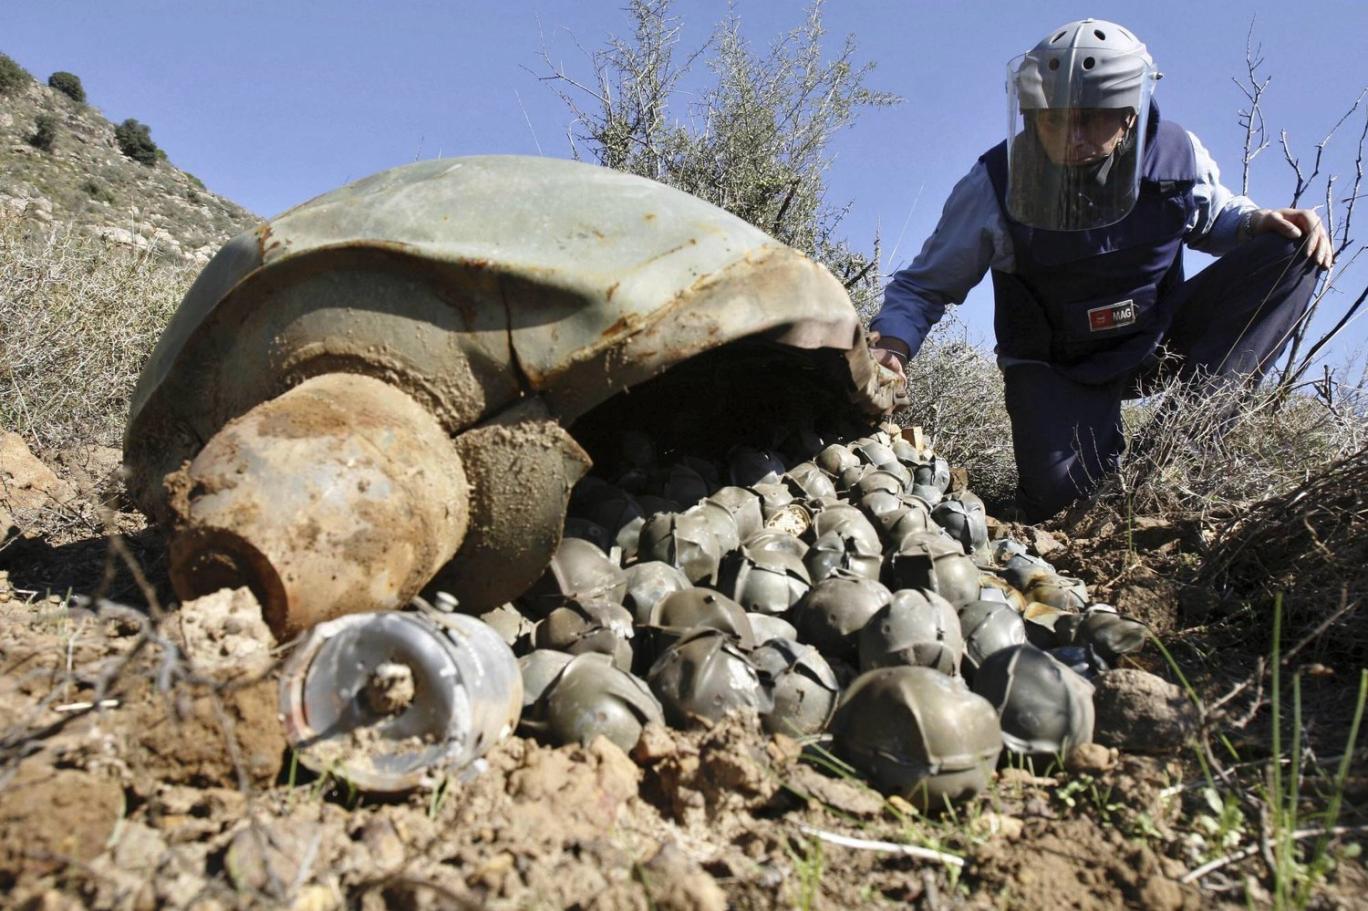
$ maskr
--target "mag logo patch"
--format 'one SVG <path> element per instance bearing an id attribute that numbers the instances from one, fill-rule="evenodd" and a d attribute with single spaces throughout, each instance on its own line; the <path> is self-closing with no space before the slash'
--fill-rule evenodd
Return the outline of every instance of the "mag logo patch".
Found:
<path id="1" fill-rule="evenodd" d="M 1087 311 L 1090 332 L 1099 332 L 1127 326 L 1134 324 L 1136 320 L 1136 309 L 1132 298 L 1116 303 L 1094 308 Z"/>

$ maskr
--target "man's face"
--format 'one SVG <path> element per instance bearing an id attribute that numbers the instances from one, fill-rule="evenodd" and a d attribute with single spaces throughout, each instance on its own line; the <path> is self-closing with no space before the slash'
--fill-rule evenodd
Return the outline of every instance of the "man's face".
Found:
<path id="1" fill-rule="evenodd" d="M 1031 114 L 1038 137 L 1048 156 L 1054 164 L 1075 166 L 1088 164 L 1099 161 L 1110 155 L 1136 121 L 1136 115 L 1131 109 L 1081 108 L 1038 110 Z"/>

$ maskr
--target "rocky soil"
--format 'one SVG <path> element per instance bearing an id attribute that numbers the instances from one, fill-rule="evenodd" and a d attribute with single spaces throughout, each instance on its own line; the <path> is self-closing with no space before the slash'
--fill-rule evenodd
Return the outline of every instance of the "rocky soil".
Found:
<path id="1" fill-rule="evenodd" d="M 1075 750 L 1061 770 L 1001 769 L 990 792 L 951 815 L 923 816 L 902 800 L 874 792 L 820 747 L 766 734 L 745 716 L 686 733 L 652 726 L 630 756 L 607 741 L 555 748 L 513 736 L 469 771 L 403 797 L 378 799 L 304 770 L 292 759 L 277 712 L 277 656 L 267 648 L 256 602 L 243 590 L 166 608 L 157 537 L 123 514 L 126 537 L 108 565 L 105 541 L 78 530 L 54 530 L 39 506 L 62 511 L 97 488 L 60 464 L 50 472 L 10 436 L 1 461 L 11 536 L 0 561 L 0 686 L 0 889 L 10 906 L 40 908 L 506 908 L 665 909 L 890 907 L 913 904 L 929 908 L 1187 908 L 1262 905 L 1269 901 L 1265 872 L 1256 858 L 1204 878 L 1205 890 L 1183 877 L 1227 849 L 1210 830 L 1200 771 L 1180 744 L 1193 734 L 1191 706 L 1151 652 L 1099 681 L 1098 743 Z M 1117 551 L 1100 540 L 1018 528 L 1015 535 L 1098 586 Z M 1151 584 L 1147 599 L 1128 593 L 1145 574 L 1134 570 L 1102 590 L 1167 630 L 1182 625 L 1177 587 Z M 1361 907 L 1363 868 L 1347 861 L 1333 872 L 1318 907 Z M 62 577 L 91 594 L 106 580 L 110 601 L 66 596 Z M 147 562 L 150 580 L 131 576 L 121 554 Z M 1148 570 L 1161 583 L 1171 563 Z"/>

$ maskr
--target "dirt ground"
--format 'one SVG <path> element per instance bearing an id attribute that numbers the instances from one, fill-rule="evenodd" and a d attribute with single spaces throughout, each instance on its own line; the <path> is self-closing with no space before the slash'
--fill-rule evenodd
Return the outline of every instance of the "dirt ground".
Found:
<path id="1" fill-rule="evenodd" d="M 225 681 L 224 666 L 253 667 L 227 639 L 205 642 L 176 612 L 147 607 L 166 600 L 158 537 L 127 514 L 118 517 L 127 561 L 78 521 L 51 535 L 10 542 L 0 558 L 0 723 L 0 905 L 21 908 L 448 908 L 717 909 L 890 907 L 911 904 L 927 908 L 1189 908 L 1265 906 L 1272 901 L 1270 871 L 1258 854 L 1186 883 L 1189 870 L 1257 841 L 1257 833 L 1221 825 L 1191 748 L 1148 756 L 1096 747 L 1073 754 L 1064 770 L 1001 769 L 990 793 L 950 814 L 928 817 L 847 775 L 821 748 L 762 733 L 753 721 L 735 717 L 711 729 L 686 732 L 650 727 L 631 757 L 603 739 L 586 746 L 552 748 L 516 736 L 496 748 L 478 768 L 402 798 L 376 799 L 293 763 L 276 710 L 277 664 L 268 653 L 253 672 Z M 1182 586 L 1187 529 L 1146 527 L 1137 558 L 1116 531 L 1096 522 L 1050 533 L 1015 527 L 1016 535 L 1160 633 L 1207 699 L 1222 693 L 1258 660 L 1249 644 L 1204 661 L 1218 639 L 1209 601 Z M 1351 836 L 1312 907 L 1365 908 L 1368 880 L 1358 861 L 1343 857 Z M 1309 705 L 1330 704 L 1346 686 L 1334 677 L 1308 677 Z M 1256 722 L 1232 734 L 1252 761 L 1269 755 Z M 1342 822 L 1358 826 L 1365 784 L 1351 776 Z M 1138 664 L 1170 677 L 1163 658 L 1151 647 Z M 111 602 L 81 602 L 65 597 L 103 587 Z M 1324 734 L 1343 745 L 1342 719 L 1330 712 Z M 143 566 L 150 580 L 145 590 L 126 567 Z"/>

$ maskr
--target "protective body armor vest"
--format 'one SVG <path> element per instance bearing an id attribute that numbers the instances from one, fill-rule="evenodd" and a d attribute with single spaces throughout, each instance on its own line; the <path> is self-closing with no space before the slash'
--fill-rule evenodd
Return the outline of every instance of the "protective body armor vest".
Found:
<path id="1" fill-rule="evenodd" d="M 1119 222 L 1105 227 L 1079 231 L 1053 231 L 1033 228 L 1013 220 L 1006 212 L 1008 166 L 1005 140 L 979 158 L 987 169 L 1014 246 L 1015 272 L 993 271 L 995 331 L 1000 356 L 1049 362 L 1069 377 L 1084 383 L 1103 383 L 1136 369 L 1154 349 L 1174 317 L 1169 292 L 1184 281 L 1182 242 L 1194 203 L 1192 189 L 1196 179 L 1195 157 L 1187 132 L 1175 123 L 1159 120 L 1157 108 L 1151 107 L 1138 199 L 1132 211 Z"/>

